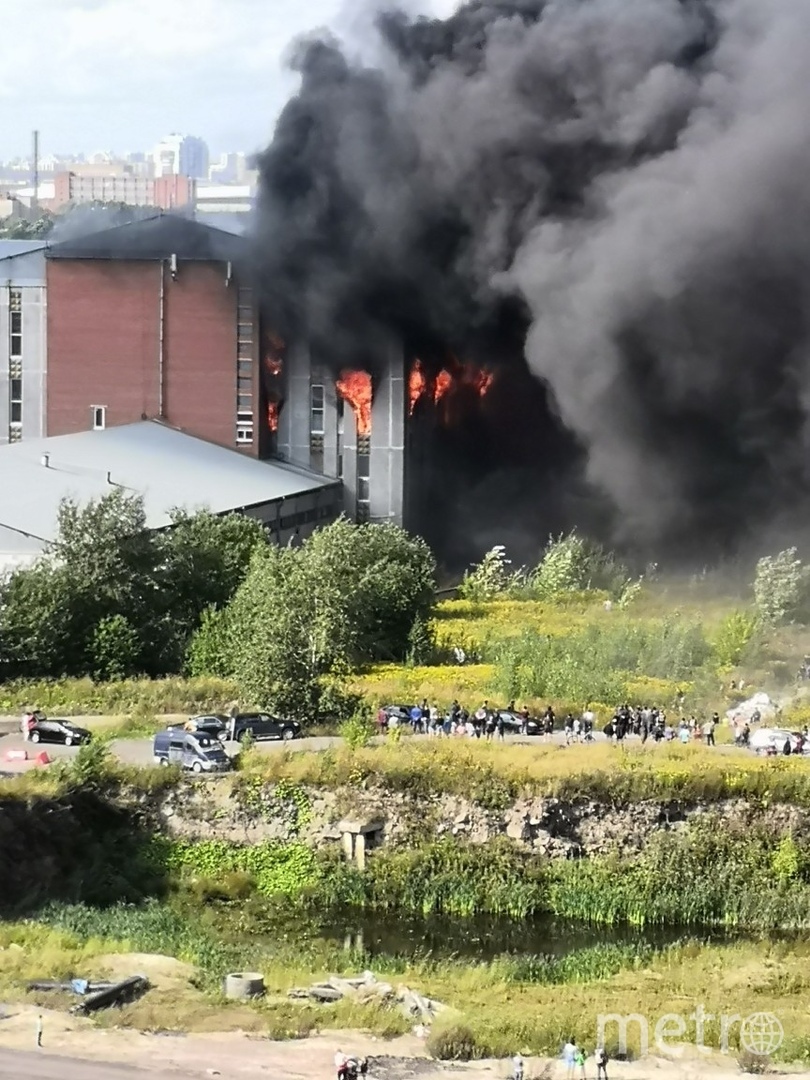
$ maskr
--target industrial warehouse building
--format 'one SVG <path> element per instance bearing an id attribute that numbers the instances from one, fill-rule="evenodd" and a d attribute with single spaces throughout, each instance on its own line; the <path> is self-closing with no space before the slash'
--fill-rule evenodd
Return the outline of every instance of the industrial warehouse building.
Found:
<path id="1" fill-rule="evenodd" d="M 409 500 L 418 488 L 408 443 L 409 419 L 408 381 L 403 350 L 392 345 L 390 357 L 381 357 L 373 381 L 362 372 L 348 373 L 359 384 L 351 387 L 302 341 L 286 347 L 262 321 L 247 272 L 248 241 L 243 237 L 180 216 L 162 215 L 59 243 L 0 252 L 0 379 L 7 380 L 8 417 L 0 411 L 0 443 L 21 444 L 0 449 L 0 546 L 16 552 L 11 536 L 19 536 L 19 558 L 53 538 L 35 510 L 39 496 L 53 514 L 60 498 L 73 493 L 82 498 L 101 494 L 108 475 L 131 491 L 164 491 L 154 507 L 155 528 L 164 523 L 171 505 L 210 505 L 223 510 L 266 505 L 275 535 L 282 541 L 343 511 L 352 519 L 408 523 Z M 205 499 L 204 468 L 211 467 L 236 478 L 240 458 L 252 460 L 250 501 L 211 480 L 212 500 Z M 39 462 L 46 453 L 52 463 L 47 469 Z M 430 442 L 420 435 L 421 452 Z"/>
<path id="2" fill-rule="evenodd" d="M 339 483 L 281 462 L 263 463 L 240 453 L 176 431 L 154 420 L 105 429 L 43 439 L 24 440 L 17 444 L 0 447 L 0 571 L 28 563 L 47 550 L 56 537 L 59 506 L 66 497 L 82 504 L 116 490 L 143 496 L 148 528 L 159 529 L 170 526 L 172 510 L 181 508 L 192 512 L 203 507 L 216 514 L 239 512 L 263 522 L 276 542 L 285 543 L 307 537 L 316 527 L 333 520 L 340 514 L 342 494 Z"/>
<path id="3" fill-rule="evenodd" d="M 46 348 L 46 277 L 45 244 L 39 241 L 18 241 L 0 240 L 0 443 L 18 441 L 23 438 L 41 438 L 45 433 L 45 400 L 47 355 Z"/>

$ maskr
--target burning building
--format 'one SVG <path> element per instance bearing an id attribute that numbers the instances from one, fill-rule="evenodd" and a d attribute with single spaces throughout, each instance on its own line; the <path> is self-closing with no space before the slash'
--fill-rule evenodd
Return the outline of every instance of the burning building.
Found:
<path id="1" fill-rule="evenodd" d="M 272 381 L 270 393 L 278 393 L 280 405 L 272 405 L 271 424 L 277 431 L 276 449 L 280 458 L 343 480 L 346 514 L 357 521 L 391 521 L 419 531 L 426 531 L 424 497 L 438 426 L 453 422 L 453 408 L 469 408 L 469 391 L 479 401 L 492 385 L 494 374 L 449 359 L 446 367 L 432 375 L 419 358 L 407 356 L 401 344 L 392 343 L 386 357 L 378 358 L 374 374 L 362 369 L 341 368 L 336 372 L 327 364 L 319 362 L 306 345 L 300 342 L 291 349 L 286 365 L 282 363 L 277 387 Z"/>
<path id="2" fill-rule="evenodd" d="M 810 220 L 810 116 L 806 73 L 810 56 L 810 6 L 803 0 L 767 5 L 753 0 L 471 0 L 446 20 L 413 17 L 390 8 L 378 15 L 361 60 L 327 33 L 308 36 L 290 54 L 302 83 L 281 114 L 272 143 L 260 157 L 260 195 L 253 237 L 258 296 L 275 329 L 291 343 L 278 422 L 278 452 L 343 475 L 349 511 L 374 520 L 394 518 L 421 529 L 446 553 L 448 537 L 473 537 L 476 548 L 523 534 L 537 548 L 550 531 L 575 524 L 620 534 L 656 557 L 661 548 L 735 546 L 741 538 L 739 507 L 746 506 L 750 523 L 794 521 L 810 488 L 807 442 L 810 420 L 806 222 Z"/>

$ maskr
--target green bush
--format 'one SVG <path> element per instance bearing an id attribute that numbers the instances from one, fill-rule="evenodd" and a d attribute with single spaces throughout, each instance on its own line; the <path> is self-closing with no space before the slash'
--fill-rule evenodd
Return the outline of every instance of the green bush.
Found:
<path id="1" fill-rule="evenodd" d="M 480 1056 L 473 1031 L 465 1024 L 456 1022 L 446 1026 L 434 1026 L 429 1035 L 426 1042 L 426 1048 L 428 1052 L 434 1059 L 444 1061 L 469 1061 Z"/>
<path id="2" fill-rule="evenodd" d="M 807 570 L 797 556 L 797 548 L 791 547 L 775 555 L 761 558 L 757 564 L 753 588 L 756 608 L 763 622 L 768 625 L 777 625 L 785 621 L 796 613 L 806 599 L 808 584 Z"/>
<path id="3" fill-rule="evenodd" d="M 739 611 L 730 614 L 721 622 L 714 635 L 712 642 L 713 649 L 718 663 L 721 667 L 734 667 L 739 664 L 755 637 L 758 627 L 758 621 L 755 615 L 747 612 Z"/>
<path id="4" fill-rule="evenodd" d="M 355 749 L 367 746 L 373 733 L 373 724 L 365 713 L 357 713 L 339 726 L 339 734 L 350 748 Z"/>

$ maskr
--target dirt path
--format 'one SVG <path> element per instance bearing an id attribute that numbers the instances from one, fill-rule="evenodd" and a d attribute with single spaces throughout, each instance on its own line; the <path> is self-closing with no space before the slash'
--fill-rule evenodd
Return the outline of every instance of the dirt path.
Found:
<path id="1" fill-rule="evenodd" d="M 386 1041 L 356 1032 L 329 1032 L 280 1043 L 240 1033 L 216 1033 L 182 1036 L 171 1036 L 95 1028 L 90 1021 L 43 1010 L 43 1049 L 33 1051 L 37 1010 L 27 1006 L 8 1006 L 0 1023 L 0 1080 L 20 1080 L 21 1076 L 41 1080 L 161 1080 L 219 1076 L 227 1080 L 333 1080 L 333 1058 L 337 1049 L 369 1057 L 369 1080 L 508 1080 L 511 1071 L 507 1061 L 485 1061 L 462 1064 L 436 1063 L 426 1055 L 422 1040 L 412 1035 Z M 734 1060 L 717 1056 L 709 1060 L 688 1049 L 679 1060 L 650 1059 L 630 1064 L 611 1062 L 610 1080 L 739 1080 L 739 1070 Z M 526 1076 L 562 1080 L 566 1074 L 560 1062 L 552 1062 L 546 1073 L 546 1061 L 526 1061 Z M 789 1071 L 794 1080 L 810 1080 L 810 1073 Z M 586 1080 L 593 1080 L 591 1062 Z"/>

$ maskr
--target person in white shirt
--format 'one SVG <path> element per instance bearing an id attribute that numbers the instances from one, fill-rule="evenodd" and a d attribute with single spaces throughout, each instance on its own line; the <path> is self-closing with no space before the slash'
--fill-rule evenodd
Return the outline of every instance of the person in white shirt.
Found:
<path id="1" fill-rule="evenodd" d="M 524 1060 L 520 1054 L 515 1054 L 512 1060 L 513 1068 L 513 1080 L 523 1080 L 524 1076 Z"/>
<path id="2" fill-rule="evenodd" d="M 339 1049 L 335 1052 L 334 1061 L 337 1080 L 344 1080 L 348 1062 L 347 1056 Z"/>
<path id="3" fill-rule="evenodd" d="M 563 1049 L 563 1060 L 566 1067 L 566 1074 L 567 1080 L 573 1080 L 575 1068 L 575 1063 L 577 1048 L 575 1041 L 572 1037 L 565 1045 Z"/>

